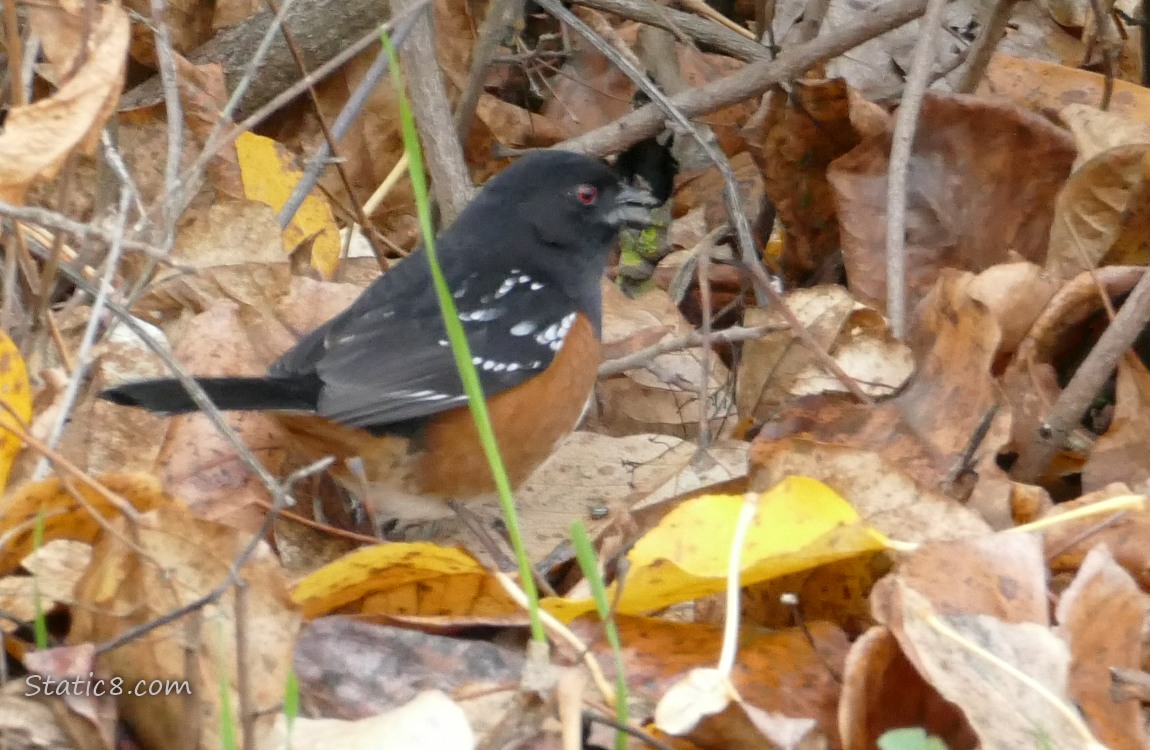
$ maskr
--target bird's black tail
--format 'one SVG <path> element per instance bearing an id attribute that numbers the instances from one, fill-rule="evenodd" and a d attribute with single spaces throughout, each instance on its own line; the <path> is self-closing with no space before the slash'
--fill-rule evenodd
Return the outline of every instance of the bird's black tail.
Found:
<path id="1" fill-rule="evenodd" d="M 250 411 L 271 410 L 298 411 L 312 411 L 316 408 L 318 389 L 314 383 L 299 379 L 277 379 L 257 377 L 227 377 L 223 378 L 198 378 L 197 382 L 220 410 Z M 156 379 L 128 383 L 102 391 L 99 397 L 120 405 L 137 407 L 161 414 L 181 414 L 197 411 L 198 407 L 177 379 Z"/>

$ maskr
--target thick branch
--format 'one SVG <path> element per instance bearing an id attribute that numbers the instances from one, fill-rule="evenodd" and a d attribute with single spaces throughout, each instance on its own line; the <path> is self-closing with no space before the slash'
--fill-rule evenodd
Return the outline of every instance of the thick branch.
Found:
<path id="1" fill-rule="evenodd" d="M 805 44 L 783 51 L 776 60 L 756 62 L 731 75 L 671 98 L 671 103 L 688 117 L 699 117 L 763 93 L 773 85 L 799 76 L 815 64 L 838 56 L 879 35 L 922 16 L 927 0 L 894 0 L 864 15 L 860 13 L 858 23 L 852 27 L 834 31 Z M 657 106 L 649 104 L 609 124 L 564 142 L 560 147 L 577 152 L 600 156 L 620 150 L 638 141 L 656 134 L 664 127 L 665 116 Z"/>

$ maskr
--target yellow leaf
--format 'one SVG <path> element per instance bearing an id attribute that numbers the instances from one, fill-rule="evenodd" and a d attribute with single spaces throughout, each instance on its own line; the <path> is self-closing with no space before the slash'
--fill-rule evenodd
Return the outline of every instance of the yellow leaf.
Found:
<path id="1" fill-rule="evenodd" d="M 0 576 L 18 567 L 22 559 L 34 550 L 34 536 L 37 525 L 43 524 L 42 544 L 61 538 L 91 543 L 97 538 L 103 528 L 93 513 L 105 519 L 120 515 L 120 509 L 104 495 L 81 481 L 71 481 L 70 486 L 82 497 L 82 502 L 73 495 L 58 477 L 22 486 L 17 492 L 0 499 Z M 164 493 L 159 479 L 149 474 L 105 474 L 97 479 L 105 488 L 142 513 L 174 501 Z"/>
<path id="2" fill-rule="evenodd" d="M 735 527 L 744 499 L 737 495 L 710 495 L 684 503 L 667 515 L 657 527 L 638 541 L 627 556 L 630 564 L 617 610 L 620 614 L 639 614 L 725 590 L 728 560 Z M 880 533 L 862 524 L 854 509 L 825 484 L 807 477 L 790 477 L 760 497 L 759 506 L 741 555 L 741 583 L 745 586 L 883 548 L 887 542 Z M 544 599 L 543 607 L 561 619 L 568 620 L 594 609 L 593 600 Z M 612 584 L 607 599 L 614 600 L 616 584 Z"/>
<path id="3" fill-rule="evenodd" d="M 351 610 L 364 614 L 439 616 L 456 615 L 483 616 L 503 616 L 520 612 L 488 570 L 464 550 L 423 543 L 390 543 L 359 549 L 318 570 L 301 581 L 293 591 L 293 598 L 302 608 L 306 617 L 312 618 L 338 610 L 344 612 Z"/>
<path id="4" fill-rule="evenodd" d="M 0 427 L 13 426 L 26 429 L 32 415 L 31 391 L 24 362 L 16 346 L 4 332 L 0 331 L 0 401 L 4 402 L 0 410 Z M 6 485 L 11 467 L 23 444 L 16 434 L 7 429 L 0 429 L 0 492 Z"/>
<path id="5" fill-rule="evenodd" d="M 303 173 L 293 167 L 293 157 L 282 145 L 271 139 L 246 132 L 235 141 L 245 194 L 247 198 L 268 204 L 277 211 L 281 211 Z M 283 244 L 290 252 L 306 241 L 312 240 L 311 252 L 312 264 L 326 280 L 331 278 L 337 266 L 341 250 L 339 233 L 328 202 L 313 191 L 305 199 L 289 225 L 283 231 Z"/>

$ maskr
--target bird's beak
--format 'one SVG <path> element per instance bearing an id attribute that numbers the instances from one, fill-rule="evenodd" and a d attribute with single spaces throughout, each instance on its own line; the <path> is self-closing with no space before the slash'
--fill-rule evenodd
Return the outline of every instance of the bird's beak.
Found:
<path id="1" fill-rule="evenodd" d="M 616 197 L 616 205 L 606 216 L 608 223 L 617 228 L 624 226 L 637 229 L 647 228 L 654 224 L 654 219 L 651 214 L 651 209 L 659 205 L 659 201 L 648 192 L 628 185 L 623 185 Z"/>

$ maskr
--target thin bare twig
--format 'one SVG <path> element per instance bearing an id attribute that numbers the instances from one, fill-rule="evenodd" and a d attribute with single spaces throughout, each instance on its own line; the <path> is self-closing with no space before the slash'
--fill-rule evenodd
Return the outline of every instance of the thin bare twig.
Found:
<path id="1" fill-rule="evenodd" d="M 507 29 L 513 27 L 517 18 L 523 15 L 524 0 L 494 0 L 490 4 L 479 33 L 474 49 L 467 81 L 456 106 L 455 121 L 458 137 L 461 143 L 465 143 L 483 90 L 483 84 L 489 67 Z"/>
<path id="2" fill-rule="evenodd" d="M 65 426 L 71 418 L 71 413 L 92 362 L 92 349 L 96 341 L 104 309 L 109 297 L 119 267 L 130 202 L 129 191 L 121 189 L 119 207 L 111 245 L 105 261 L 105 268 L 75 360 L 75 365 L 61 400 L 61 406 L 46 440 L 47 446 L 53 450 L 57 447 Z M 42 480 L 49 475 L 51 468 L 46 456 L 40 459 L 33 474 L 33 481 Z"/>
<path id="3" fill-rule="evenodd" d="M 331 458 L 325 458 L 295 472 L 285 479 L 282 485 L 277 484 L 272 496 L 276 498 L 276 504 L 265 516 L 259 529 L 254 532 L 246 546 L 233 561 L 224 579 L 209 592 L 157 618 L 126 630 L 110 640 L 97 645 L 95 651 L 98 656 L 120 647 L 160 627 L 164 626 L 217 601 L 233 586 L 241 585 L 242 579 L 241 572 L 270 531 L 284 500 L 289 498 L 292 485 L 310 475 L 326 469 L 331 463 Z"/>
<path id="4" fill-rule="evenodd" d="M 716 146 L 713 139 L 704 137 L 683 112 L 649 80 L 643 71 L 637 69 L 626 56 L 600 38 L 590 27 L 557 0 L 537 0 L 538 4 L 556 18 L 569 26 L 587 40 L 649 97 L 653 105 L 681 129 L 683 133 L 693 138 L 722 175 L 724 186 L 724 201 L 728 216 L 734 231 L 741 258 L 748 265 L 761 265 L 749 225 L 741 207 L 738 184 L 726 156 Z"/>
<path id="5" fill-rule="evenodd" d="M 776 59 L 755 62 L 730 75 L 705 85 L 691 89 L 671 98 L 671 104 L 687 118 L 698 117 L 762 94 L 774 85 L 795 78 L 817 63 L 837 56 L 922 15 L 927 0 L 890 0 L 865 13 L 860 12 L 856 23 L 823 35 L 809 43 L 782 51 Z M 653 102 L 608 124 L 562 143 L 558 147 L 577 152 L 600 156 L 619 151 L 662 130 L 665 123 L 664 111 Z"/>
<path id="6" fill-rule="evenodd" d="M 706 340 L 702 332 L 696 331 L 686 335 L 661 341 L 628 355 L 605 361 L 598 370 L 598 378 L 603 379 L 644 366 L 660 355 L 693 348 L 703 345 Z M 787 330 L 787 325 L 766 325 L 753 327 L 733 327 L 713 332 L 709 335 L 710 345 L 736 343 L 755 340 L 769 333 Z"/>
<path id="7" fill-rule="evenodd" d="M 338 148 L 338 136 L 334 135 L 320 106 L 314 84 L 307 85 L 308 100 L 325 141 L 329 153 L 335 157 L 332 164 L 350 203 L 350 212 L 360 226 L 369 226 L 368 220 L 362 209 Z M 285 24 L 283 31 L 285 42 L 303 79 L 308 81 L 309 75 L 307 65 L 294 33 Z M 364 233 L 382 270 L 386 268 L 385 251 L 373 232 Z M 278 12 L 277 0 L 264 0 L 273 13 Z M 282 228 L 287 223 L 281 223 Z"/>
<path id="8" fill-rule="evenodd" d="M 789 309 L 776 286 L 776 281 L 769 276 L 757 254 L 746 218 L 741 209 L 737 183 L 725 156 L 693 127 L 686 114 L 674 103 L 699 90 L 694 89 L 679 96 L 669 99 L 612 47 L 601 40 L 582 22 L 556 0 L 536 0 L 543 8 L 578 32 L 591 43 L 651 98 L 652 103 L 617 121 L 616 124 L 647 111 L 664 114 L 697 141 L 724 177 L 724 197 L 728 215 L 734 226 L 740 253 L 755 282 L 757 295 L 774 305 L 798 337 L 812 352 L 824 367 L 838 379 L 862 403 L 873 403 L 873 399 L 858 385 L 818 343 Z M 766 69 L 777 68 L 784 58 L 785 52 L 776 63 L 764 64 Z M 729 81 L 741 75 L 737 73 L 723 80 Z M 756 68 L 758 63 L 745 69 Z"/>
<path id="9" fill-rule="evenodd" d="M 1104 4 L 1101 0 L 1089 0 L 1094 17 L 1096 28 L 1096 39 L 1087 47 L 1086 54 L 1089 55 L 1093 47 L 1097 45 L 1100 51 L 1104 74 L 1104 86 L 1099 108 L 1104 111 L 1109 109 L 1113 93 L 1116 64 L 1115 45 L 1116 26 L 1111 17 L 1113 0 Z M 1084 60 L 1085 65 L 1089 60 Z"/>
<path id="10" fill-rule="evenodd" d="M 185 389 L 199 411 L 204 414 L 235 452 L 237 458 L 251 470 L 272 496 L 277 507 L 294 504 L 290 497 L 286 496 L 280 484 L 254 455 L 193 377 L 174 357 L 168 349 L 153 338 L 140 322 L 136 320 L 126 308 L 111 299 L 106 299 L 105 306 L 144 343 L 152 352 L 156 354 Z M 65 265 L 60 270 L 79 288 L 95 297 L 99 290 L 79 272 Z M 33 252 L 40 257 L 48 255 L 45 249 L 34 247 Z"/>
<path id="11" fill-rule="evenodd" d="M 16 206 L 0 200 L 0 215 L 18 221 L 25 222 L 66 234 L 80 241 L 96 239 L 110 245 L 115 239 L 114 233 L 91 223 L 81 223 L 55 211 L 31 206 Z M 141 252 L 159 259 L 166 264 L 176 268 L 183 267 L 167 260 L 167 253 L 151 244 L 144 242 L 125 238 L 120 241 L 124 249 Z"/>
<path id="12" fill-rule="evenodd" d="M 23 84 L 20 68 L 23 57 L 23 47 L 19 27 L 19 21 L 15 2 L 4 2 L 4 18 L 7 60 L 12 107 L 21 107 L 29 103 Z"/>
<path id="13" fill-rule="evenodd" d="M 914 52 L 903 98 L 897 113 L 893 131 L 888 173 L 886 231 L 886 311 L 893 336 L 901 342 L 907 336 L 906 238 L 907 178 L 912 148 L 922 102 L 935 61 L 935 40 L 942 22 L 943 10 L 949 0 L 928 0 Z"/>
<path id="14" fill-rule="evenodd" d="M 226 143 L 225 132 L 248 88 L 279 34 L 284 19 L 297 0 L 285 0 L 279 11 L 272 20 L 231 96 L 219 114 L 209 136 L 205 139 L 200 158 L 183 174 L 177 189 L 164 197 L 164 209 L 177 216 L 182 215 L 198 191 L 203 179 L 207 164 Z"/>
<path id="15" fill-rule="evenodd" d="M 315 83 L 327 77 L 349 60 L 372 44 L 378 44 L 380 34 L 394 28 L 391 39 L 397 47 L 403 44 L 419 13 L 431 0 L 420 0 L 410 13 L 398 17 L 394 17 L 388 22 L 370 30 L 348 49 L 330 60 L 311 74 L 307 75 L 238 124 L 233 124 L 213 132 L 195 162 L 185 173 L 184 181 L 181 185 L 181 206 L 186 208 L 202 183 L 207 166 L 220 150 L 234 142 L 241 134 L 253 129 L 275 112 Z M 281 14 L 286 12 L 281 6 Z"/>
<path id="16" fill-rule="evenodd" d="M 332 140 L 325 140 L 309 160 L 303 174 L 276 218 L 281 228 L 288 225 L 316 183 L 329 162 L 333 153 L 331 144 L 337 141 L 345 135 L 358 117 L 370 96 L 387 74 L 389 67 L 389 57 L 381 50 L 350 96 L 333 123 L 329 134 Z M 361 226 L 367 226 L 365 213 L 357 206 L 357 221 L 361 221 Z M 377 258 L 383 268 L 387 266 L 381 251 L 377 252 Z"/>
<path id="17" fill-rule="evenodd" d="M 176 223 L 178 216 L 170 198 L 175 195 L 179 182 L 184 143 L 184 121 L 179 92 L 179 85 L 170 28 L 167 21 L 167 0 L 151 0 L 151 13 L 161 84 L 164 95 L 167 132 L 167 153 L 165 167 L 165 198 L 162 208 L 160 246 L 168 249 L 174 240 Z"/>

